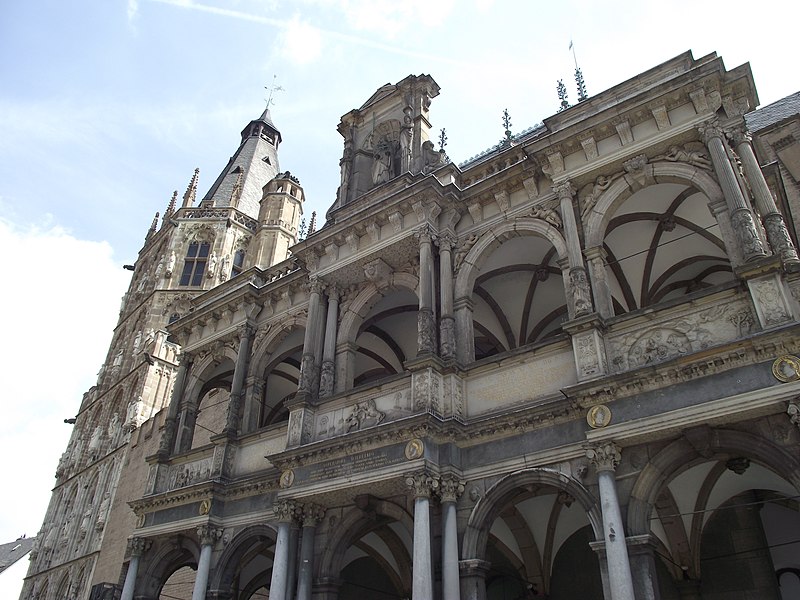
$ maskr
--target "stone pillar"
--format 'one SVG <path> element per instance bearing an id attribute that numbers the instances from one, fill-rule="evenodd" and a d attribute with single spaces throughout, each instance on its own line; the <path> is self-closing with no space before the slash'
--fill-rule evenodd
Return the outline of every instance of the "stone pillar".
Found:
<path id="1" fill-rule="evenodd" d="M 780 257 L 783 263 L 793 270 L 800 268 L 800 259 L 789 235 L 782 215 L 778 209 L 761 170 L 753 149 L 751 135 L 743 128 L 732 130 L 730 137 L 734 143 L 742 164 L 743 169 L 754 197 L 757 210 L 762 217 L 768 242 L 774 253 Z"/>
<path id="2" fill-rule="evenodd" d="M 165 461 L 175 450 L 178 412 L 182 400 L 184 388 L 188 371 L 192 361 L 191 357 L 188 353 L 182 355 L 179 366 L 165 423 L 164 428 L 157 453 L 159 461 Z"/>
<path id="3" fill-rule="evenodd" d="M 252 432 L 259 428 L 261 416 L 261 408 L 263 401 L 265 382 L 259 374 L 247 376 L 244 397 L 244 413 L 242 419 L 242 432 Z"/>
<path id="4" fill-rule="evenodd" d="M 453 310 L 453 280 L 452 251 L 455 241 L 451 235 L 447 234 L 439 237 L 437 243 L 439 247 L 440 269 L 440 303 L 441 307 L 440 324 L 440 356 L 446 360 L 453 360 L 456 356 L 455 321 Z"/>
<path id="5" fill-rule="evenodd" d="M 465 483 L 452 476 L 444 476 L 441 481 L 439 491 L 442 509 L 442 600 L 460 600 L 460 587 L 456 503 L 459 496 L 464 492 Z"/>
<path id="6" fill-rule="evenodd" d="M 611 441 L 586 448 L 586 455 L 598 471 L 598 483 L 603 521 L 603 529 L 608 568 L 609 584 L 611 592 L 611 600 L 634 600 L 634 595 L 631 572 L 623 523 L 617 493 L 614 471 L 621 458 L 619 447 Z"/>
<path id="7" fill-rule="evenodd" d="M 478 559 L 469 559 L 460 561 L 459 565 L 460 575 L 460 591 L 462 600 L 486 600 L 486 593 L 485 578 L 490 569 L 490 564 L 486 561 Z"/>
<path id="8" fill-rule="evenodd" d="M 336 351 L 336 371 L 334 385 L 335 392 L 341 392 L 346 390 L 352 388 L 354 379 L 355 358 L 357 350 L 356 344 L 352 342 L 345 342 L 337 346 Z"/>
<path id="9" fill-rule="evenodd" d="M 299 527 L 297 521 L 293 519 L 290 525 L 289 533 L 288 554 L 286 592 L 286 600 L 294 600 L 294 594 L 297 584 L 297 565 L 299 538 Z M 296 514 L 300 514 L 300 508 L 298 508 Z"/>
<path id="10" fill-rule="evenodd" d="M 754 222 L 752 214 L 739 186 L 738 180 L 728 157 L 723 139 L 723 132 L 717 123 L 713 121 L 700 126 L 699 129 L 709 150 L 713 165 L 729 208 L 731 221 L 743 256 L 746 261 L 752 261 L 766 256 Z"/>
<path id="11" fill-rule="evenodd" d="M 235 365 L 231 389 L 225 429 L 223 431 L 229 438 L 234 437 L 239 429 L 240 417 L 245 378 L 249 364 L 252 338 L 255 330 L 250 324 L 243 324 L 239 330 L 239 344 L 236 363 Z"/>
<path id="12" fill-rule="evenodd" d="M 187 404 L 183 408 L 181 412 L 177 429 L 177 437 L 175 445 L 175 452 L 183 452 L 191 448 L 197 412 L 196 406 Z"/>
<path id="13" fill-rule="evenodd" d="M 138 573 L 138 569 L 141 556 L 148 550 L 151 545 L 151 541 L 141 538 L 135 537 L 130 539 L 129 543 L 130 551 L 130 560 L 121 595 L 120 600 L 132 600 L 135 589 L 135 584 Z"/>
<path id="14" fill-rule="evenodd" d="M 595 309 L 603 318 L 607 319 L 614 316 L 613 302 L 611 292 L 608 283 L 608 277 L 606 267 L 606 252 L 602 246 L 595 247 L 586 249 L 585 254 L 587 259 L 592 291 L 594 300 Z"/>
<path id="15" fill-rule="evenodd" d="M 213 547 L 216 542 L 222 535 L 222 530 L 208 525 L 204 525 L 197 528 L 197 533 L 201 546 L 201 550 L 195 577 L 195 582 L 192 595 L 192 600 L 205 600 Z"/>
<path id="16" fill-rule="evenodd" d="M 424 473 L 416 473 L 408 476 L 405 482 L 413 491 L 415 497 L 414 512 L 413 552 L 412 569 L 412 600 L 429 600 L 433 598 L 433 585 L 431 552 L 430 507 L 430 496 L 432 491 L 438 487 L 438 481 Z"/>
<path id="17" fill-rule="evenodd" d="M 565 239 L 567 245 L 568 263 L 565 281 L 567 285 L 567 296 L 569 304 L 569 312 L 572 319 L 592 313 L 591 292 L 581 250 L 573 204 L 575 189 L 570 181 L 565 181 L 553 186 L 553 190 L 557 193 L 559 198 Z M 564 257 L 560 257 L 559 263 L 563 265 Z"/>
<path id="18" fill-rule="evenodd" d="M 307 503 L 303 506 L 302 513 L 302 535 L 300 553 L 300 560 L 297 591 L 297 600 L 311 600 L 313 567 L 315 531 L 317 526 L 324 518 L 325 508 L 312 503 Z"/>
<path id="19" fill-rule="evenodd" d="M 465 365 L 474 362 L 475 358 L 473 317 L 474 303 L 471 297 L 463 297 L 456 300 L 454 304 L 456 333 L 456 348 L 457 360 L 461 365 Z"/>
<path id="20" fill-rule="evenodd" d="M 433 283 L 432 230 L 429 225 L 424 225 L 414 233 L 419 242 L 420 269 L 418 325 L 418 355 L 436 353 L 436 338 L 433 307 Z"/>
<path id="21" fill-rule="evenodd" d="M 273 509 L 278 521 L 278 532 L 273 563 L 269 594 L 271 600 L 291 600 L 287 590 L 289 559 L 290 531 L 296 508 L 295 503 L 287 500 L 276 504 Z"/>
<path id="22" fill-rule="evenodd" d="M 627 537 L 627 544 L 632 576 L 637 600 L 661 600 L 656 567 L 656 560 L 655 553 L 657 545 L 657 538 L 651 534 L 633 536 Z"/>
<path id="23" fill-rule="evenodd" d="M 327 290 L 328 300 L 328 306 L 325 330 L 325 336 L 321 369 L 320 382 L 320 390 L 319 394 L 320 398 L 326 398 L 332 395 L 334 391 L 335 379 L 335 368 L 336 338 L 337 334 L 339 297 L 338 292 L 335 285 L 330 285 Z"/>
<path id="24" fill-rule="evenodd" d="M 306 401 L 312 393 L 313 386 L 315 358 L 314 354 L 315 338 L 315 328 L 319 321 L 319 313 L 321 305 L 321 295 L 322 287 L 321 282 L 314 276 L 310 280 L 310 293 L 308 314 L 303 347 L 297 396 L 296 401 Z"/>

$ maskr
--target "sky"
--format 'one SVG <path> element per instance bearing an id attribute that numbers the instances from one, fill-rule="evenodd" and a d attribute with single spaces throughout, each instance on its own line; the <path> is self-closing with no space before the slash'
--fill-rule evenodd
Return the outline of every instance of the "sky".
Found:
<path id="1" fill-rule="evenodd" d="M 591 96 L 690 49 L 697 59 L 716 50 L 729 69 L 750 61 L 762 106 L 800 90 L 795 61 L 796 19 L 788 18 L 789 1 L 710 2 L 674 0 L 668 3 L 561 0 L 557 2 L 494 0 L 29 0 L 0 2 L 0 253 L 7 267 L 0 304 L 3 317 L 0 362 L 5 389 L 0 434 L 0 467 L 11 490 L 0 498 L 0 543 L 38 532 L 48 503 L 57 463 L 71 432 L 63 420 L 74 415 L 103 362 L 130 274 L 120 266 L 134 262 L 154 213 L 165 209 L 173 190 L 183 193 L 196 166 L 200 169 L 199 194 L 204 194 L 238 146 L 241 129 L 264 110 L 269 87 L 279 86 L 270 112 L 284 140 L 279 150 L 280 167 L 299 177 L 306 193 L 306 218 L 315 210 L 322 217 L 335 198 L 343 142 L 336 130 L 340 117 L 360 105 L 381 85 L 398 82 L 410 74 L 431 74 L 442 90 L 430 107 L 433 132 L 446 128 L 448 156 L 457 164 L 496 144 L 503 136 L 502 112 L 508 108 L 514 134 L 535 125 L 558 110 L 556 80 L 563 79 L 572 102 L 577 98 L 573 77 L 577 58 Z"/>

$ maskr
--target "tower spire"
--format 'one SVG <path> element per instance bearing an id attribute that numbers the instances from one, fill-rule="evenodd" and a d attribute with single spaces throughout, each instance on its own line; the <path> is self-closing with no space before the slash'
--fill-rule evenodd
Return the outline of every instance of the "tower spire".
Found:
<path id="1" fill-rule="evenodd" d="M 183 201 L 182 208 L 189 207 L 193 205 L 196 198 L 197 188 L 199 176 L 199 168 L 195 168 L 194 173 L 191 179 L 186 191 L 183 196 Z"/>
<path id="2" fill-rule="evenodd" d="M 162 225 L 168 220 L 175 210 L 177 199 L 178 191 L 174 189 L 173 194 L 163 215 L 162 221 Z"/>
<path id="3" fill-rule="evenodd" d="M 305 235 L 310 235 L 314 233 L 316 229 L 316 223 L 317 215 L 316 211 L 312 211 L 310 222 L 308 228 L 307 234 Z"/>

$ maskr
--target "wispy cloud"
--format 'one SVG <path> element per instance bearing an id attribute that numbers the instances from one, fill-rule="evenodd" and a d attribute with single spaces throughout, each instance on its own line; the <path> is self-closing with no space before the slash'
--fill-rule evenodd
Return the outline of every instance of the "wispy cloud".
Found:
<path id="1" fill-rule="evenodd" d="M 393 54 L 453 65 L 466 65 L 466 62 L 436 54 L 412 50 L 398 46 L 376 41 L 363 37 L 315 27 L 314 30 L 322 36 L 345 43 L 384 51 Z M 281 29 L 285 31 L 295 26 L 293 20 L 277 19 L 247 12 L 203 4 L 189 0 L 150 0 L 151 2 L 169 5 L 185 9 L 198 11 L 234 19 L 257 23 Z M 433 18 L 440 19 L 447 13 L 443 10 L 432 11 Z M 374 29 L 365 25 L 370 21 L 360 21 L 358 29 Z M 370 13 L 374 25 L 375 13 L 373 9 Z M 451 5 L 452 1 L 444 4 Z M 418 1 L 411 4 L 419 4 Z"/>

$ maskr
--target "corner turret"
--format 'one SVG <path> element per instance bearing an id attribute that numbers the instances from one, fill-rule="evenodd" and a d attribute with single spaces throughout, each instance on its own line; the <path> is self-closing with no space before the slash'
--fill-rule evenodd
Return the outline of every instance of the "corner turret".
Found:
<path id="1" fill-rule="evenodd" d="M 303 213 L 304 192 L 299 180 L 288 171 L 278 175 L 264 187 L 258 219 L 259 225 L 252 244 L 249 260 L 250 265 L 266 268 L 287 258 L 289 254 L 289 248 L 297 243 L 300 219 Z"/>

